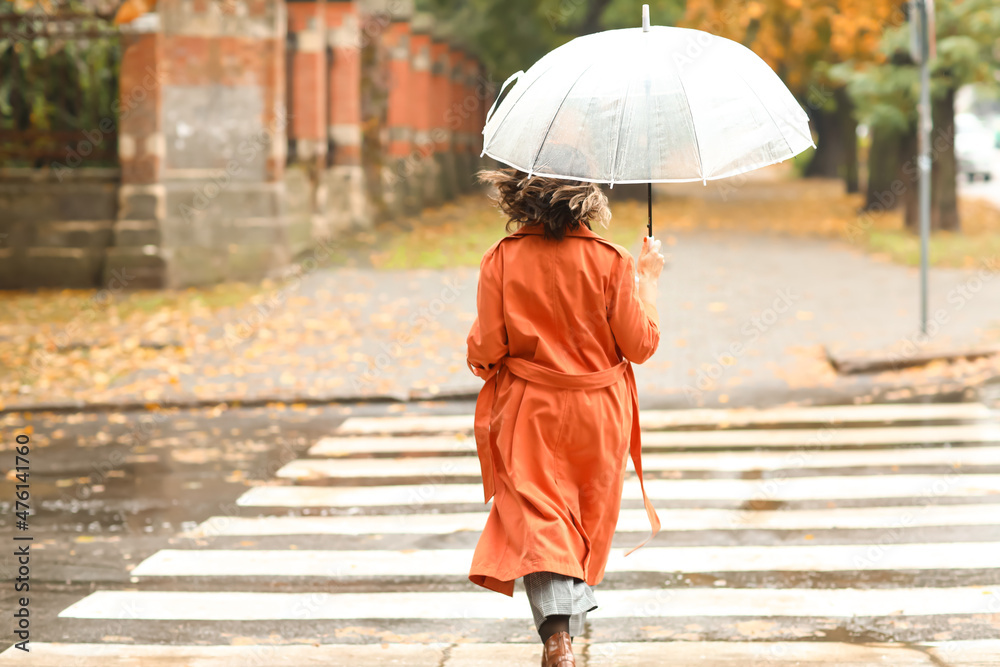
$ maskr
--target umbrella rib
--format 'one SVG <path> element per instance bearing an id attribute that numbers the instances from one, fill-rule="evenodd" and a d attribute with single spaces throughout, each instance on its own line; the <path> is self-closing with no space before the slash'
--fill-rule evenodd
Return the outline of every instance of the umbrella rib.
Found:
<path id="1" fill-rule="evenodd" d="M 788 140 L 784 133 L 778 125 L 769 108 L 763 102 L 753 88 L 745 79 L 739 71 L 736 71 L 736 73 L 743 83 L 753 94 L 768 115 L 775 128 L 784 141 L 790 155 L 793 154 L 792 149 Z"/>
<path id="2" fill-rule="evenodd" d="M 689 99 L 686 92 L 686 88 L 683 82 L 683 77 L 679 67 L 675 60 L 675 68 L 677 72 L 678 82 L 680 84 L 682 92 L 691 122 L 695 143 L 699 166 L 699 172 L 704 183 L 706 178 L 703 163 L 698 135 Z"/>
<path id="3" fill-rule="evenodd" d="M 619 124 L 615 139 L 615 145 L 611 169 L 611 183 L 613 184 L 617 165 L 618 149 L 620 145 L 621 133 L 623 125 L 624 113 L 631 87 L 632 80 L 630 77 L 627 82 L 626 92 L 623 101 L 621 111 L 619 115 Z"/>
<path id="4" fill-rule="evenodd" d="M 549 123 L 545 133 L 539 143 L 539 147 L 535 156 L 529 166 L 529 174 L 534 171 L 535 164 L 543 148 L 548 135 L 555 120 L 563 105 L 575 86 L 584 75 L 593 67 L 594 63 L 591 63 L 585 68 L 569 87 L 563 99 L 559 104 Z"/>
<path id="5" fill-rule="evenodd" d="M 511 104 L 506 113 L 497 125 L 490 139 L 490 144 L 499 133 L 500 129 L 520 100 L 534 84 L 552 69 L 555 65 L 555 59 L 553 63 L 530 82 L 521 93 L 517 99 Z M 484 144 L 484 152 L 489 146 L 489 144 Z"/>

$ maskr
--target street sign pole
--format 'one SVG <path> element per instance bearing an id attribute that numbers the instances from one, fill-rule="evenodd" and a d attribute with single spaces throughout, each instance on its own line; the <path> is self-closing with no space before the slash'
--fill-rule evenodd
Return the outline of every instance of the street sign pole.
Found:
<path id="1" fill-rule="evenodd" d="M 933 0 L 910 0 L 911 42 L 912 56 L 920 63 L 920 79 L 921 83 L 919 107 L 918 138 L 919 196 L 920 268 L 920 321 L 922 334 L 926 335 L 928 330 L 928 277 L 932 162 L 930 146 L 932 123 L 930 95 L 930 60 L 934 52 L 933 15 Z"/>
<path id="2" fill-rule="evenodd" d="M 931 177 L 932 161 L 930 151 L 930 139 L 932 122 L 930 107 L 930 88 L 929 65 L 926 60 L 921 65 L 920 138 L 920 203 L 921 291 L 921 332 L 927 335 L 928 305 L 928 277 L 931 193 Z"/>

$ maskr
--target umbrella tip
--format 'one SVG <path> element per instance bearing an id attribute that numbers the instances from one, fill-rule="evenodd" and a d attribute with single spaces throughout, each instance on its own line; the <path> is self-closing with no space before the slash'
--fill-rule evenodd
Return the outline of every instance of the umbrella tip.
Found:
<path id="1" fill-rule="evenodd" d="M 642 4 L 642 26 L 643 32 L 648 32 L 650 27 L 649 10 L 649 4 Z"/>

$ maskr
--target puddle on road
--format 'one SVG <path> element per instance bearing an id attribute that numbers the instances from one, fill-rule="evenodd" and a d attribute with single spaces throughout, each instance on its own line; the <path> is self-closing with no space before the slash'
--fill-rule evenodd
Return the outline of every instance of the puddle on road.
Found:
<path id="1" fill-rule="evenodd" d="M 779 509 L 786 504 L 784 501 L 761 499 L 751 499 L 740 505 L 739 509 L 743 510 L 764 511 L 775 510 Z"/>
<path id="2" fill-rule="evenodd" d="M 159 412 L 8 415 L 0 416 L 0 432 L 9 432 L 29 424 L 33 427 L 30 471 L 33 532 L 39 536 L 56 534 L 74 540 L 78 535 L 175 533 L 186 524 L 197 523 L 215 515 L 235 512 L 235 500 L 258 480 L 271 480 L 282 465 L 302 455 L 316 439 L 331 432 L 343 419 L 343 408 L 318 406 L 307 410 L 276 408 L 176 410 Z M 0 508 L 8 509 L 15 479 L 0 479 Z M 0 519 L 0 529 L 9 527 L 11 513 L 5 511 Z"/>

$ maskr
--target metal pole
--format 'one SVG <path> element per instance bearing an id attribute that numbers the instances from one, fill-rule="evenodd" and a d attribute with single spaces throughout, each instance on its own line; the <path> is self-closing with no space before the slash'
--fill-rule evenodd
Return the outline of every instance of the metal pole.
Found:
<path id="1" fill-rule="evenodd" d="M 648 215 L 648 220 L 647 224 L 648 236 L 652 238 L 652 180 L 647 185 Z M 642 30 L 645 34 L 650 31 L 649 4 L 642 4 Z M 648 75 L 645 82 L 647 99 L 649 95 L 650 82 Z M 649 177 L 653 178 L 651 172 Z M 647 66 L 648 68 L 648 59 Z"/>
<path id="2" fill-rule="evenodd" d="M 648 186 L 647 194 L 648 196 L 648 236 L 651 237 L 653 236 L 652 231 L 652 184 L 651 182 L 647 184 Z"/>
<path id="3" fill-rule="evenodd" d="M 928 265 L 930 222 L 931 188 L 931 173 L 932 163 L 930 149 L 930 139 L 932 123 L 930 95 L 929 46 L 930 35 L 928 30 L 929 20 L 926 0 L 917 0 L 921 26 L 921 83 L 919 113 L 919 130 L 918 134 L 919 148 L 918 164 L 919 168 L 919 200 L 920 246 L 921 332 L 927 335 L 928 307 Z"/>

